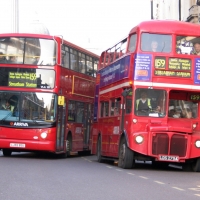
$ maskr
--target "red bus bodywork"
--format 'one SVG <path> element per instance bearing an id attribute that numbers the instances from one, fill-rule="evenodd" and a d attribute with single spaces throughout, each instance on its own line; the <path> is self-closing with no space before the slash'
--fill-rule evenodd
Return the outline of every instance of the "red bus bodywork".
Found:
<path id="1" fill-rule="evenodd" d="M 141 23 L 130 31 L 128 37 L 102 53 L 100 58 L 97 77 L 96 98 L 95 122 L 93 127 L 92 152 L 96 154 L 99 162 L 105 159 L 115 160 L 118 159 L 118 166 L 124 168 L 129 168 L 134 167 L 135 160 L 150 161 L 154 164 L 164 164 L 175 163 L 183 165 L 183 168 L 190 168 L 194 171 L 200 171 L 200 133 L 199 118 L 200 114 L 199 105 L 199 92 L 200 88 L 198 67 L 199 57 L 189 52 L 194 50 L 193 41 L 199 40 L 200 32 L 199 25 L 175 21 L 147 21 Z M 143 116 L 138 114 L 136 100 L 140 91 L 146 90 L 152 96 L 151 101 L 158 103 L 162 100 L 161 110 L 163 110 L 161 114 L 154 111 Z M 168 114 L 169 108 L 173 102 L 184 103 L 188 103 L 188 105 L 196 106 L 196 116 L 190 119 L 172 117 Z M 154 52 L 145 48 L 143 41 L 147 44 L 152 36 L 163 38 L 168 38 L 162 43 L 162 47 L 158 52 Z M 119 114 L 115 116 L 112 109 L 119 104 L 120 111 Z M 120 51 L 119 44 L 126 44 L 126 47 Z M 182 106 L 178 108 L 185 111 L 187 105 Z M 163 93 L 162 99 L 158 100 L 159 94 Z M 104 108 L 108 110 L 104 115 Z M 134 42 L 130 38 L 136 38 Z M 135 47 L 131 51 L 131 45 Z M 184 45 L 181 44 L 184 40 Z"/>
<path id="2" fill-rule="evenodd" d="M 0 47 L 0 50 L 5 58 L 5 62 L 0 61 L 0 69 L 3 73 L 7 70 L 4 77 L 5 81 L 0 83 L 0 87 L 1 97 L 7 96 L 12 104 L 12 99 L 11 95 L 18 96 L 18 104 L 19 110 L 17 115 L 13 115 L 10 111 L 5 111 L 2 107 L 0 110 L 1 121 L 0 126 L 0 148 L 5 156 L 9 156 L 13 151 L 45 151 L 63 155 L 65 156 L 70 155 L 70 152 L 90 152 L 91 148 L 91 140 L 90 129 L 92 125 L 93 106 L 94 102 L 95 78 L 95 67 L 99 58 L 97 55 L 58 37 L 36 34 L 23 34 L 0 34 L 0 40 L 5 48 Z M 18 60 L 14 63 L 8 62 L 11 51 L 14 56 L 18 56 Z M 31 63 L 37 56 L 40 60 L 37 65 Z M 82 110 L 81 118 L 78 120 L 77 111 Z M 86 74 L 89 70 L 88 65 L 90 65 L 90 74 Z M 75 114 L 72 118 L 72 107 Z M 37 117 L 33 117 L 33 113 L 38 114 Z M 59 97 L 64 101 L 60 103 Z M 26 82 L 21 80 L 26 78 Z M 80 66 L 83 66 L 83 72 Z M 25 45 L 18 45 L 22 43 Z M 41 117 L 38 115 L 44 115 Z"/>

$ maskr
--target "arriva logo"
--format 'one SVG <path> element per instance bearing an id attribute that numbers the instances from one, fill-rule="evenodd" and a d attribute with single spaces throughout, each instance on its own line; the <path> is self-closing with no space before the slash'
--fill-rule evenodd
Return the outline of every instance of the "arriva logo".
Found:
<path id="1" fill-rule="evenodd" d="M 15 126 L 28 126 L 28 123 L 15 122 L 14 125 Z"/>

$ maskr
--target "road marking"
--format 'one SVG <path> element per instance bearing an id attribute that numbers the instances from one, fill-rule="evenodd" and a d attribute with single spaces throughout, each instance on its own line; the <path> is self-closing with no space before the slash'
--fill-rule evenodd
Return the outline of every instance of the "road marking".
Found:
<path id="1" fill-rule="evenodd" d="M 118 171 L 122 171 L 124 170 L 116 169 Z"/>
<path id="2" fill-rule="evenodd" d="M 84 159 L 84 160 L 89 161 L 91 161 L 85 158 Z"/>
<path id="3" fill-rule="evenodd" d="M 172 187 L 172 188 L 182 191 L 184 191 L 184 189 L 176 187 Z"/>
<path id="4" fill-rule="evenodd" d="M 200 197 L 200 194 L 193 194 L 195 195 Z"/>
<path id="5" fill-rule="evenodd" d="M 136 174 L 130 173 L 126 173 L 130 175 L 134 175 Z"/>
<path id="6" fill-rule="evenodd" d="M 148 178 L 143 176 L 139 176 L 139 177 L 144 179 L 148 179 Z"/>
<path id="7" fill-rule="evenodd" d="M 158 181 L 153 181 L 159 184 L 165 184 L 165 183 Z"/>
<path id="8" fill-rule="evenodd" d="M 108 166 L 105 167 L 109 168 L 113 168 L 114 167 Z"/>
<path id="9" fill-rule="evenodd" d="M 200 188 L 188 188 L 189 190 L 200 191 Z M 197 187 L 199 187 L 198 185 Z"/>

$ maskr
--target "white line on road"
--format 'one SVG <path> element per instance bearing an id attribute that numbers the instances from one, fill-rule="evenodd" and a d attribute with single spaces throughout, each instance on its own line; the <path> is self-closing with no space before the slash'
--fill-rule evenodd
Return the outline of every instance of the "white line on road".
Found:
<path id="1" fill-rule="evenodd" d="M 113 168 L 114 167 L 108 166 L 105 167 L 109 168 Z"/>
<path id="2" fill-rule="evenodd" d="M 200 197 L 200 194 L 193 194 L 195 195 Z"/>
<path id="3" fill-rule="evenodd" d="M 159 184 L 165 184 L 165 183 L 158 181 L 153 181 Z"/>
<path id="4" fill-rule="evenodd" d="M 122 171 L 124 170 L 116 169 L 116 171 Z"/>
<path id="5" fill-rule="evenodd" d="M 136 174 L 130 173 L 126 173 L 130 175 L 134 175 Z"/>
<path id="6" fill-rule="evenodd" d="M 148 179 L 148 178 L 143 176 L 139 176 L 139 177 L 144 179 Z"/>
<path id="7" fill-rule="evenodd" d="M 176 187 L 172 187 L 172 188 L 182 191 L 184 191 L 184 189 Z"/>

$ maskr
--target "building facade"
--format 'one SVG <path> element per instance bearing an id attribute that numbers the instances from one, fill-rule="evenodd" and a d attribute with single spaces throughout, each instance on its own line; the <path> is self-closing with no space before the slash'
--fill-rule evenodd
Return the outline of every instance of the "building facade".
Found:
<path id="1" fill-rule="evenodd" d="M 194 23 L 199 23 L 199 21 L 197 19 L 199 15 L 199 8 L 200 6 L 197 5 L 197 0 L 153 0 L 153 18 L 156 19 L 162 19 L 160 20 L 167 19 L 171 19 L 175 20 L 186 21 Z"/>

